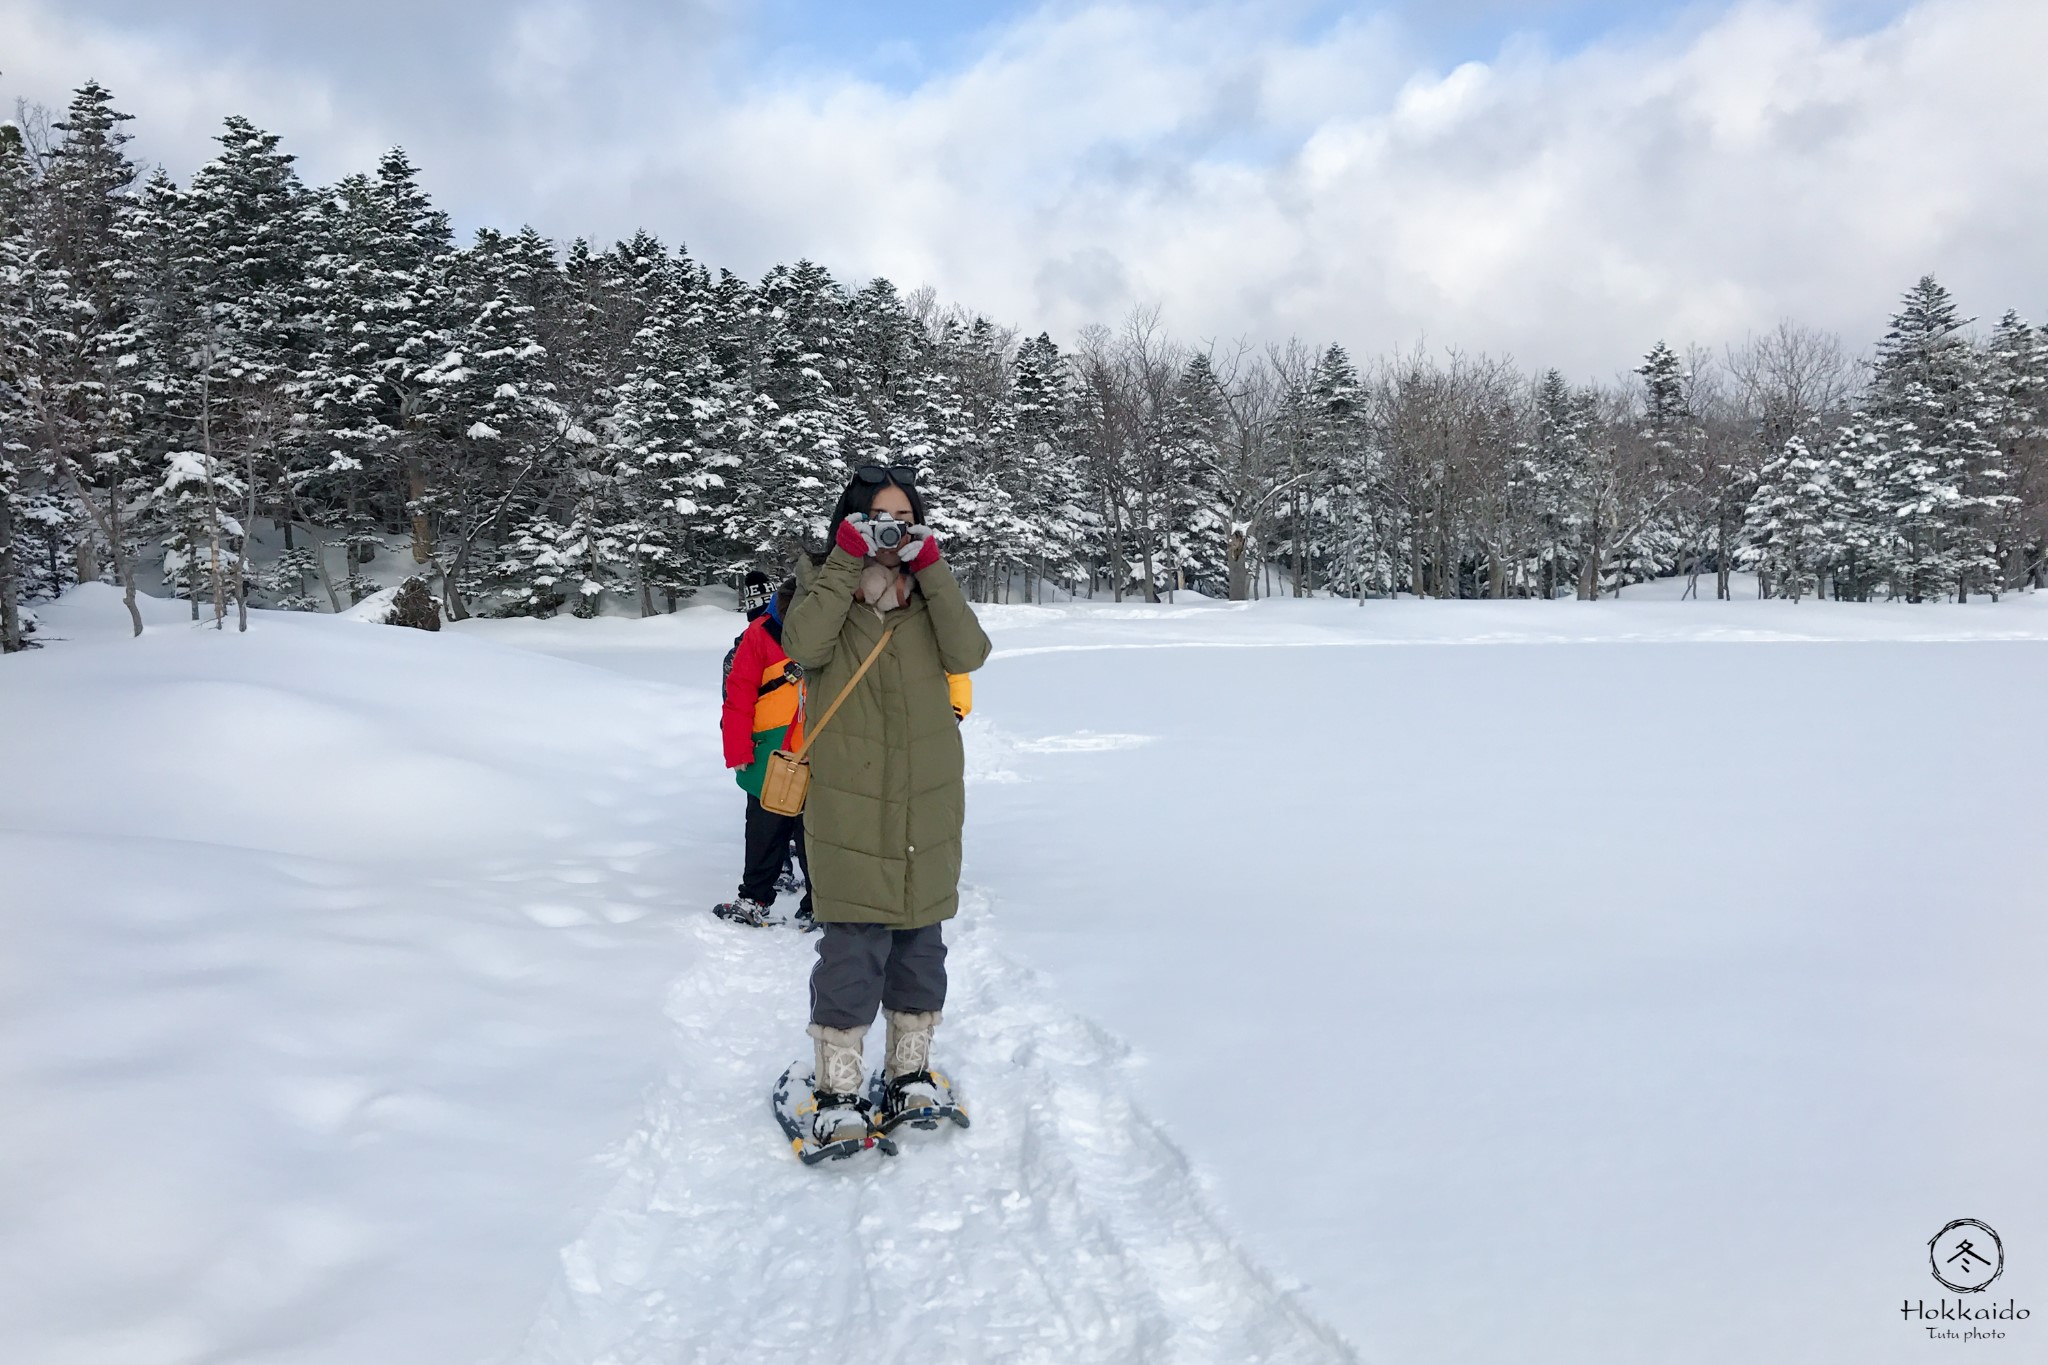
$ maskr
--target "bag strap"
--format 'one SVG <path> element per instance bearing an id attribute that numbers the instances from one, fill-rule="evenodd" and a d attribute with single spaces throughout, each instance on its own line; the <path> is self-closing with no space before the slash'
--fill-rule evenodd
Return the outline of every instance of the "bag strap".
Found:
<path id="1" fill-rule="evenodd" d="M 888 643 L 894 632 L 895 626 L 886 630 L 839 693 L 816 726 L 808 729 L 802 744 L 793 757 L 802 762 L 816 738 L 827 726 L 840 706 L 865 674 Z"/>

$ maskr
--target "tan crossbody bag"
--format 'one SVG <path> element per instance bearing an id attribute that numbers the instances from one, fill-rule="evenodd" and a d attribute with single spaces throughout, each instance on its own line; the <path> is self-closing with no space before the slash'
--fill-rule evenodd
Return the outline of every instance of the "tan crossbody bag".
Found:
<path id="1" fill-rule="evenodd" d="M 803 812 L 811 777 L 808 753 L 815 741 L 888 643 L 895 629 L 891 626 L 883 635 L 839 693 L 814 729 L 809 729 L 797 750 L 776 749 L 768 758 L 759 800 L 763 808 L 777 815 L 796 816 Z"/>

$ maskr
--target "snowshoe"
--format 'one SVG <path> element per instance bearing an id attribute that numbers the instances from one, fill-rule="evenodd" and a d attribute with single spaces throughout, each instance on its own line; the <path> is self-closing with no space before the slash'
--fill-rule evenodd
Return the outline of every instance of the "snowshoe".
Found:
<path id="1" fill-rule="evenodd" d="M 888 1079 L 878 1072 L 871 1077 L 869 1101 L 877 1117 L 876 1127 L 885 1136 L 904 1126 L 927 1131 L 936 1129 L 944 1119 L 964 1128 L 971 1122 L 965 1106 L 944 1074 L 928 1069 Z"/>
<path id="2" fill-rule="evenodd" d="M 775 919 L 771 908 L 744 896 L 737 896 L 731 901 L 713 906 L 713 913 L 723 919 L 753 927 L 763 927 L 774 923 Z"/>
<path id="3" fill-rule="evenodd" d="M 777 1081 L 770 1100 L 773 1111 L 794 1153 L 807 1165 L 851 1157 L 871 1148 L 893 1156 L 897 1144 L 873 1124 L 871 1102 L 860 1096 L 822 1097 L 812 1090 L 812 1072 L 801 1063 L 793 1063 Z M 846 1117 L 857 1117 L 860 1124 L 857 1135 L 843 1137 Z"/>
<path id="4" fill-rule="evenodd" d="M 775 888 L 778 894 L 796 895 L 806 887 L 808 878 L 804 875 L 796 843 L 793 839 L 786 851 L 784 864 L 775 882 Z"/>

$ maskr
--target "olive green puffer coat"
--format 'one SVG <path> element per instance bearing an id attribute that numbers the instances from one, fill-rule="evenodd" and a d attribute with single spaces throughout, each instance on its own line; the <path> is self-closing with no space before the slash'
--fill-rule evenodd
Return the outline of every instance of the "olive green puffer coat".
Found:
<path id="1" fill-rule="evenodd" d="M 907 603 L 883 615 L 855 599 L 863 562 L 836 547 L 821 567 L 799 560 L 797 592 L 785 616 L 781 646 L 806 672 L 806 730 L 812 730 L 887 628 L 895 635 L 810 749 L 812 778 L 803 819 L 815 913 L 819 921 L 875 923 L 906 929 L 934 924 L 956 913 L 964 815 L 964 759 L 959 727 L 952 709 L 947 674 L 973 671 L 986 660 L 991 645 L 944 561 L 920 571 Z"/>

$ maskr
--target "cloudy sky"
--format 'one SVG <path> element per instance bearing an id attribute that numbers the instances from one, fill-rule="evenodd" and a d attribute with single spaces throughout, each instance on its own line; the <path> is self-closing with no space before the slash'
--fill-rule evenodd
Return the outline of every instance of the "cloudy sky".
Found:
<path id="1" fill-rule="evenodd" d="M 609 240 L 642 224 L 703 260 L 754 276 L 772 262 L 809 255 L 853 283 L 877 273 L 1058 336 L 1154 302 L 1184 338 L 1339 341 L 1364 355 L 1414 342 L 1500 352 L 1593 378 L 1618 371 L 1657 338 L 1717 344 L 1795 316 L 1867 345 L 1899 291 L 1931 270 L 1975 313 L 2048 316 L 2048 81 L 2048 0 L 1392 0 L 1380 4 L 773 0 L 352 0 L 0 0 L 0 97 L 57 105 L 86 77 L 100 79 L 137 118 L 137 151 L 184 179 L 208 153 L 221 115 L 238 111 L 282 135 L 310 181 L 329 181 L 403 144 L 461 229 L 487 223 Z"/>

